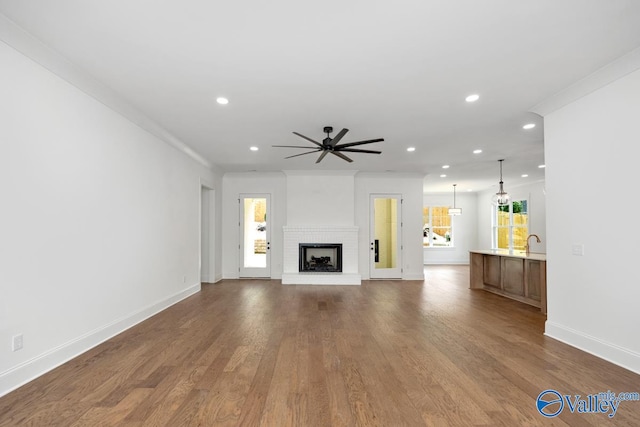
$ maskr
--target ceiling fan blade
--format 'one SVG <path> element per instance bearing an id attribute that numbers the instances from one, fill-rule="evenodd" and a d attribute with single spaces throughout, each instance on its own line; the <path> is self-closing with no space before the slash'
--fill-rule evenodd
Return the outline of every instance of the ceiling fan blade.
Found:
<path id="1" fill-rule="evenodd" d="M 301 134 L 296 132 L 294 132 L 292 133 L 311 142 L 319 146 L 320 147 L 322 147 L 322 144 Z"/>
<path id="2" fill-rule="evenodd" d="M 366 153 L 377 154 L 381 154 L 381 151 L 368 150 L 358 149 L 353 149 L 349 148 L 345 149 L 336 148 L 335 151 L 346 152 Z"/>
<path id="3" fill-rule="evenodd" d="M 328 150 L 324 150 L 321 155 L 316 161 L 316 163 L 318 163 L 327 155 L 329 151 Z"/>
<path id="4" fill-rule="evenodd" d="M 293 155 L 284 158 L 287 159 L 304 155 L 318 152 L 321 149 L 314 149 L 316 150 L 306 152 L 304 153 Z"/>
<path id="5" fill-rule="evenodd" d="M 349 130 L 345 128 L 344 128 L 332 139 L 331 144 L 331 146 L 335 147 L 336 145 L 344 136 Z"/>
<path id="6" fill-rule="evenodd" d="M 345 155 L 337 151 L 331 151 L 331 153 L 339 157 L 348 162 L 352 162 L 354 161 Z"/>
<path id="7" fill-rule="evenodd" d="M 309 149 L 314 147 L 306 146 L 302 146 L 284 145 L 274 145 L 271 147 L 279 147 L 296 148 L 302 148 Z"/>
<path id="8" fill-rule="evenodd" d="M 374 139 L 354 142 L 342 144 L 338 146 L 334 147 L 337 148 L 344 148 L 349 147 L 366 144 L 385 141 L 384 140 L 383 138 L 377 138 L 379 139 Z"/>

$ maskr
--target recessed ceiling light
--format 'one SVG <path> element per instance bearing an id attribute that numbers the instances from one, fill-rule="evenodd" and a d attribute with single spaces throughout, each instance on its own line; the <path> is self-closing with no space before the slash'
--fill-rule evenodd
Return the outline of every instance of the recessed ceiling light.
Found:
<path id="1" fill-rule="evenodd" d="M 218 97 L 216 100 L 217 103 L 223 105 L 225 105 L 229 103 L 229 100 L 227 98 L 223 97 Z"/>
<path id="2" fill-rule="evenodd" d="M 444 174 L 441 174 L 440 177 L 442 178 L 444 178 L 448 175 Z"/>
<path id="3" fill-rule="evenodd" d="M 466 102 L 470 102 L 469 103 L 477 101 L 479 99 L 479 95 L 477 94 L 474 94 L 470 95 L 465 98 Z"/>
<path id="4" fill-rule="evenodd" d="M 539 168 L 544 168 L 547 166 L 544 164 L 542 164 L 537 167 Z"/>
<path id="5" fill-rule="evenodd" d="M 413 152 L 417 149 L 414 147 L 408 147 L 406 150 L 409 152 Z"/>
<path id="6" fill-rule="evenodd" d="M 477 149 L 473 151 L 474 154 L 478 154 L 482 153 L 482 150 L 481 149 Z"/>
<path id="7" fill-rule="evenodd" d="M 472 189 L 468 189 L 465 191 L 469 192 L 474 191 Z"/>
<path id="8" fill-rule="evenodd" d="M 449 165 L 443 165 L 442 167 L 443 169 L 447 169 L 451 166 Z"/>
<path id="9" fill-rule="evenodd" d="M 533 123 L 528 123 L 523 126 L 523 129 L 528 130 L 533 129 L 536 125 Z"/>
<path id="10" fill-rule="evenodd" d="M 528 174 L 522 174 L 521 177 L 524 178 L 528 177 Z"/>
<path id="11" fill-rule="evenodd" d="M 256 146 L 251 146 L 250 149 L 252 151 L 257 151 L 260 149 Z"/>

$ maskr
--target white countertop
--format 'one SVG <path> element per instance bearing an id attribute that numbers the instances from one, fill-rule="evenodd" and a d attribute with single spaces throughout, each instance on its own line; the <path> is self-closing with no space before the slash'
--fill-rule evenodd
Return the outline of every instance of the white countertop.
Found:
<path id="1" fill-rule="evenodd" d="M 488 249 L 486 250 L 472 250 L 469 252 L 473 253 L 502 256 L 518 258 L 523 258 L 542 261 L 546 261 L 546 253 L 534 253 L 532 252 L 528 254 L 524 251 L 518 250 L 494 249 Z"/>

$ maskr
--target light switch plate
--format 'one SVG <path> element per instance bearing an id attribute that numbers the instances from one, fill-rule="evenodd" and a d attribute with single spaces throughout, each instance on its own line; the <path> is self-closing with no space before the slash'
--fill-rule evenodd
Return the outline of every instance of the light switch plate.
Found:
<path id="1" fill-rule="evenodd" d="M 17 351 L 23 348 L 23 334 L 19 334 L 12 337 L 12 351 Z"/>

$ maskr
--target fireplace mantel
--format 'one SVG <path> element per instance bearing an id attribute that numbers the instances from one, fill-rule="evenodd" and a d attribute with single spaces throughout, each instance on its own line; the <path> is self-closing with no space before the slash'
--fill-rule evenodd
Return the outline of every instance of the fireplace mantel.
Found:
<path id="1" fill-rule="evenodd" d="M 361 275 L 358 271 L 358 237 L 359 227 L 355 226 L 315 225 L 305 226 L 284 226 L 283 267 L 282 284 L 319 285 L 361 285 Z M 299 272 L 299 243 L 342 243 L 342 273 L 307 272 Z"/>

